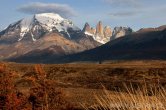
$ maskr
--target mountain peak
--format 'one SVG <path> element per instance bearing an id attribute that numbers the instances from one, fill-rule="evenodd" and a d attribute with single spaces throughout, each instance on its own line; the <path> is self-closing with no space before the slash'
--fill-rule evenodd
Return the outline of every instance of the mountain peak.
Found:
<path id="1" fill-rule="evenodd" d="M 123 36 L 131 34 L 133 31 L 130 27 L 125 27 L 119 26 L 121 27 L 116 27 L 114 28 L 112 36 L 110 40 L 113 40 L 120 37 L 124 37 Z"/>
<path id="2" fill-rule="evenodd" d="M 102 21 L 97 22 L 100 24 L 102 24 Z"/>
<path id="3" fill-rule="evenodd" d="M 37 17 L 43 17 L 55 19 L 61 20 L 61 21 L 65 19 L 63 18 L 58 14 L 54 13 L 41 13 L 39 14 L 35 14 L 35 17 L 39 18 Z"/>
<path id="4" fill-rule="evenodd" d="M 96 31 L 99 36 L 103 36 L 103 28 L 102 21 L 99 21 L 96 27 Z"/>
<path id="5" fill-rule="evenodd" d="M 56 32 L 61 34 L 65 37 L 70 39 L 72 35 L 71 34 L 76 31 L 76 32 L 81 30 L 80 29 L 72 23 L 73 22 L 69 20 L 61 17 L 59 14 L 51 13 L 43 13 L 39 14 L 36 14 L 30 17 L 19 20 L 19 21 L 8 26 L 9 27 L 2 32 L 1 31 L 2 35 L 11 36 L 17 36 L 17 38 L 15 37 L 16 42 L 17 41 L 25 40 L 31 40 L 35 41 L 45 34 L 48 33 L 52 32 Z"/>
<path id="6" fill-rule="evenodd" d="M 88 22 L 86 22 L 83 29 L 83 32 L 90 32 L 91 30 L 91 28 Z"/>

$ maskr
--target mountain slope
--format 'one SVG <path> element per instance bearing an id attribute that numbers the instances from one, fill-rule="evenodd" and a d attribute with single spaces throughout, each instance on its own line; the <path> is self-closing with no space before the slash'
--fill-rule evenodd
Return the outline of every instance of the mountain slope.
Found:
<path id="1" fill-rule="evenodd" d="M 47 59 L 47 57 L 45 58 L 44 55 L 57 57 L 61 56 L 80 52 L 86 50 L 94 48 L 100 45 L 102 45 L 96 41 L 90 36 L 85 35 L 82 31 L 69 20 L 62 18 L 60 15 L 52 13 L 43 13 L 41 14 L 37 14 L 31 17 L 20 20 L 10 25 L 4 30 L 0 32 L 0 60 L 13 59 L 17 58 L 18 57 L 25 56 L 30 58 L 31 56 L 35 56 L 34 59 L 38 60 L 38 58 L 43 59 Z M 41 62 L 43 61 L 42 59 Z"/>
<path id="2" fill-rule="evenodd" d="M 166 61 L 166 27 L 162 29 L 160 29 L 156 28 L 155 32 L 154 30 L 146 32 L 139 32 L 139 31 L 127 36 L 119 38 L 115 40 L 108 42 L 108 43 L 94 49 L 83 52 L 77 54 L 71 55 L 61 58 L 62 59 L 58 62 L 68 62 L 87 61 L 95 61 L 114 60 L 136 60 L 145 59 L 156 60 L 165 59 Z"/>

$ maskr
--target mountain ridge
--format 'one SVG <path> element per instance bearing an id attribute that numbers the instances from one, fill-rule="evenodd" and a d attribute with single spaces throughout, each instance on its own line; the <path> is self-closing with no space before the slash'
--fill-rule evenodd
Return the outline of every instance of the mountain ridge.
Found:
<path id="1" fill-rule="evenodd" d="M 42 14 L 34 15 L 33 18 L 26 18 L 9 25 L 6 29 L 0 32 L 0 60 L 20 62 L 36 63 L 62 63 L 80 61 L 93 61 L 116 60 L 121 60 L 144 59 L 166 59 L 166 51 L 165 53 L 166 47 L 166 25 L 161 26 L 157 28 L 148 28 L 138 30 L 140 31 L 133 32 L 132 28 L 126 27 L 115 27 L 113 32 L 109 26 L 103 27 L 102 22 L 99 22 L 96 27 L 96 29 L 92 28 L 87 22 L 82 30 L 80 29 L 72 23 L 72 21 L 63 18 L 58 15 L 54 14 L 46 14 Z M 112 33 L 112 36 L 107 38 L 108 41 L 104 41 L 105 36 L 110 36 Z"/>
<path id="2" fill-rule="evenodd" d="M 103 45 L 96 48 L 79 53 L 67 56 L 61 58 L 61 60 L 53 62 L 51 63 L 60 63 L 58 62 L 64 63 L 79 62 L 86 61 L 90 62 L 95 61 L 100 62 L 110 60 L 166 60 L 166 27 L 161 30 L 157 31 L 149 31 L 151 32 L 140 33 L 136 32 L 131 34 L 124 37 L 116 38 L 118 39 L 109 42 Z"/>
<path id="3" fill-rule="evenodd" d="M 100 45 L 102 45 L 96 41 L 89 36 L 88 36 L 81 32 L 81 29 L 80 29 L 72 23 L 72 21 L 62 18 L 60 15 L 51 13 L 44 13 L 40 14 L 37 14 L 29 18 L 25 18 L 14 23 L 9 25 L 6 29 L 0 32 L 0 60 L 3 60 L 18 57 L 30 53 L 33 55 L 38 52 L 40 51 L 41 54 L 50 53 L 46 51 L 46 50 L 54 47 L 54 53 L 51 53 L 47 55 L 50 56 L 55 55 L 60 56 L 75 53 L 89 49 L 95 48 L 96 47 Z M 57 48 L 57 52 L 60 49 L 60 47 L 62 51 L 59 51 L 60 53 L 55 54 Z M 44 57 L 38 54 L 40 57 L 44 58 Z"/>

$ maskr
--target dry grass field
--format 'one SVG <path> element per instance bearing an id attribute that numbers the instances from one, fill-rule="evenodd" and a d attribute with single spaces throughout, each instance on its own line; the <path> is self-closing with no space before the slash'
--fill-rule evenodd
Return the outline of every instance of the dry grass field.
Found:
<path id="1" fill-rule="evenodd" d="M 22 64 L 1 62 L 0 66 L 1 68 L 1 73 L 13 73 L 15 75 L 10 78 L 1 75 L 1 79 L 8 79 L 10 83 L 12 78 L 13 89 L 17 90 L 17 97 L 19 92 L 20 93 L 27 98 L 23 99 L 28 102 L 21 109 L 28 110 L 34 109 L 35 110 L 62 110 L 91 109 L 95 109 L 104 110 L 102 109 L 111 110 L 165 110 L 164 106 L 165 102 L 166 94 L 165 90 L 166 86 L 166 61 L 112 61 L 108 62 L 104 62 L 103 64 L 91 63 L 84 63 L 62 64 L 43 64 L 39 65 L 33 64 Z M 32 99 L 32 94 L 37 98 L 36 101 L 40 100 L 38 106 L 33 106 L 33 102 L 29 100 L 30 95 Z M 40 90 L 43 91 L 42 99 L 37 97 L 39 97 Z M 52 107 L 56 101 L 58 103 L 56 107 Z M 140 106 L 145 104 L 149 106 Z M 57 106 L 65 106 L 59 108 Z"/>

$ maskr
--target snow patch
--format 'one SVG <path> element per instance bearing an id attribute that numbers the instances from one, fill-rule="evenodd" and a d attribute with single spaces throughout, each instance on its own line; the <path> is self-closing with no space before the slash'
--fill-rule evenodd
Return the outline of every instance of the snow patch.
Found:
<path id="1" fill-rule="evenodd" d="M 26 33 L 29 32 L 32 27 L 33 20 L 33 16 L 32 18 L 26 18 L 22 20 L 20 25 L 21 29 L 20 37 L 21 35 L 21 37 L 25 36 Z"/>
<path id="2" fill-rule="evenodd" d="M 35 42 L 36 40 L 34 37 L 34 36 L 31 31 L 32 40 Z"/>
<path id="3" fill-rule="evenodd" d="M 87 32 L 83 32 L 87 35 L 92 36 L 94 40 L 102 44 L 105 44 L 107 42 L 103 41 L 105 40 L 100 37 L 100 36 L 92 34 L 86 31 Z"/>
<path id="4" fill-rule="evenodd" d="M 34 16 L 42 21 L 43 20 L 44 21 L 50 19 L 56 20 L 59 21 L 63 21 L 65 19 L 63 18 L 59 15 L 54 13 L 44 13 L 40 14 L 37 14 Z"/>
<path id="5" fill-rule="evenodd" d="M 90 36 L 94 37 L 94 34 L 92 34 L 86 31 L 85 33 L 84 31 L 85 34 Z"/>

